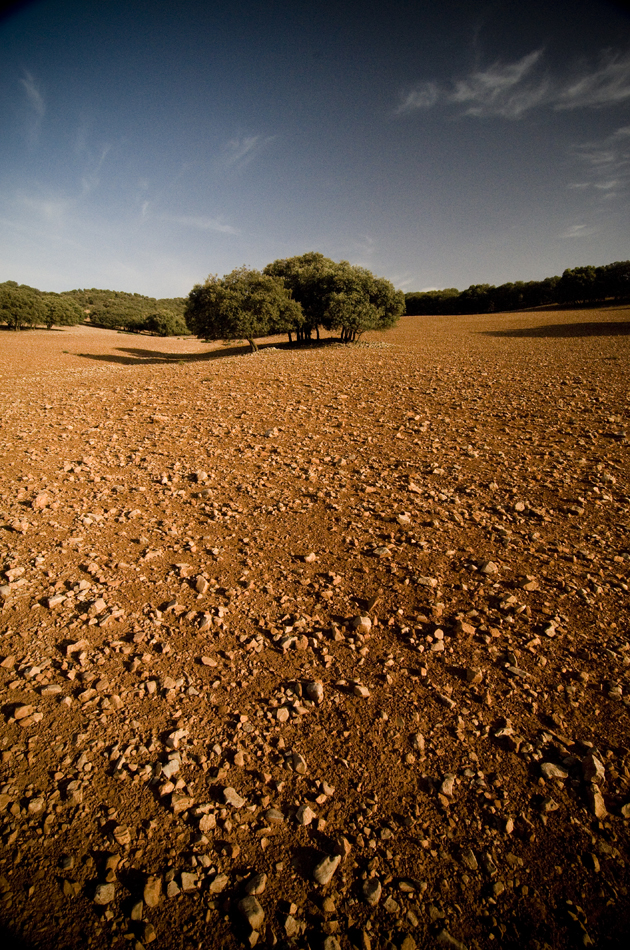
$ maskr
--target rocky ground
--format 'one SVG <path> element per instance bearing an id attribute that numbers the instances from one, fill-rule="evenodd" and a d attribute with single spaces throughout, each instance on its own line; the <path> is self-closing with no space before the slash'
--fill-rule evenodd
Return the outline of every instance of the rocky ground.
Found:
<path id="1" fill-rule="evenodd" d="M 630 787 L 628 581 L 628 369 L 630 309 L 404 319 L 397 330 L 349 348 L 332 343 L 296 351 L 277 341 L 252 357 L 242 348 L 133 336 L 86 328 L 0 334 L 0 606 L 0 916 L 7 946 L 42 948 L 360 948 L 626 947 L 630 917 Z"/>

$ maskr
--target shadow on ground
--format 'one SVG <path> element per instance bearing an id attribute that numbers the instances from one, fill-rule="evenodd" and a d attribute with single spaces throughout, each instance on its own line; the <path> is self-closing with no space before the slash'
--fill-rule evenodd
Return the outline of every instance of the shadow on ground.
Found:
<path id="1" fill-rule="evenodd" d="M 213 361 L 213 360 L 249 354 L 251 349 L 248 344 L 240 344 L 232 346 L 226 346 L 203 353 L 170 353 L 147 349 L 137 348 L 118 348 L 114 354 L 97 354 L 77 353 L 73 355 L 96 361 L 129 365 L 150 365 L 181 364 Z M 258 345 L 259 353 L 269 349 L 281 350 L 310 349 L 321 348 L 334 344 L 339 344 L 340 340 L 333 338 L 328 338 L 319 341 L 315 340 L 302 344 L 279 342 Z"/>
<path id="2" fill-rule="evenodd" d="M 609 322 L 587 322 L 545 325 L 534 327 L 500 330 L 494 330 L 480 331 L 480 335 L 503 338 L 570 338 L 600 336 L 624 336 L 630 334 L 630 322 Z"/>
<path id="3" fill-rule="evenodd" d="M 26 942 L 19 937 L 10 929 L 0 924 L 0 944 L 4 950 L 32 950 L 32 945 Z"/>

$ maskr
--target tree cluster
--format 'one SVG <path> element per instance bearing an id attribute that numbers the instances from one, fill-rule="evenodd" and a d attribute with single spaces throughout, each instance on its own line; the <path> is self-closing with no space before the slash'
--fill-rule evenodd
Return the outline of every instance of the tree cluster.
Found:
<path id="1" fill-rule="evenodd" d="M 499 286 L 487 284 L 473 285 L 461 292 L 454 288 L 425 292 L 406 293 L 406 314 L 411 315 L 441 315 L 500 312 L 552 305 L 574 305 L 603 303 L 630 299 L 630 260 L 597 267 L 585 266 L 565 270 L 561 276 L 550 277 L 540 281 L 507 283 Z"/>
<path id="2" fill-rule="evenodd" d="M 190 292 L 185 311 L 186 322 L 193 333 L 208 340 L 247 339 L 253 352 L 257 347 L 254 339 L 286 332 L 291 343 L 294 333 L 297 342 L 310 341 L 315 333 L 319 340 L 320 329 L 339 333 L 343 342 L 355 342 L 366 330 L 385 329 L 393 326 L 404 311 L 404 295 L 385 279 L 376 277 L 367 269 L 352 265 L 345 261 L 337 263 L 315 251 L 300 256 L 278 260 L 266 266 L 262 272 L 244 267 L 236 269 L 222 278 L 211 274 L 203 285 L 196 285 Z"/>
<path id="3" fill-rule="evenodd" d="M 93 325 L 109 329 L 123 330 L 129 332 L 148 332 L 161 336 L 180 336 L 190 334 L 183 316 L 185 302 L 185 298 L 168 298 L 158 299 L 138 294 L 92 288 L 88 289 L 68 291 L 66 295 L 77 301 L 80 305 L 88 322 Z"/>
<path id="4" fill-rule="evenodd" d="M 61 293 L 43 292 L 27 285 L 19 285 L 14 280 L 0 284 L 0 322 L 16 330 L 29 327 L 45 326 L 50 329 L 54 326 L 69 326 L 84 322 L 105 328 L 138 332 L 148 332 L 161 336 L 189 335 L 183 315 L 185 298 L 157 299 L 129 293 L 97 289 L 68 291 Z"/>
<path id="5" fill-rule="evenodd" d="M 84 319 L 84 314 L 76 302 L 62 294 L 40 291 L 27 285 L 20 285 L 14 281 L 6 281 L 0 285 L 0 323 L 5 323 L 13 330 L 44 325 L 49 329 L 55 326 L 66 326 L 78 324 Z"/>

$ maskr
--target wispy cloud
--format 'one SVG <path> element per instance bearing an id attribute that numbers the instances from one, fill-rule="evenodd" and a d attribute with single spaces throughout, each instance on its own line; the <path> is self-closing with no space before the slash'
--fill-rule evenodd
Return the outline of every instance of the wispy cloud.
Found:
<path id="1" fill-rule="evenodd" d="M 73 202 L 69 199 L 63 197 L 43 196 L 35 196 L 19 192 L 16 196 L 17 205 L 30 212 L 37 218 L 50 224 L 61 224 L 67 213 L 73 206 Z"/>
<path id="2" fill-rule="evenodd" d="M 598 230 L 597 228 L 582 224 L 570 226 L 558 236 L 563 239 L 572 239 L 590 236 Z"/>
<path id="3" fill-rule="evenodd" d="M 585 71 L 571 80 L 562 88 L 558 90 L 555 103 L 555 109 L 569 109 L 589 107 L 599 107 L 619 103 L 630 99 L 630 52 L 622 53 L 607 50 L 602 54 L 600 67 L 592 71 Z"/>
<path id="4" fill-rule="evenodd" d="M 219 218 L 215 218 L 199 216 L 176 215 L 174 216 L 169 215 L 167 216 L 162 216 L 162 220 L 185 227 L 189 227 L 203 231 L 212 231 L 234 235 L 240 233 L 237 229 L 225 223 Z"/>
<path id="5" fill-rule="evenodd" d="M 38 119 L 40 120 L 44 117 L 46 110 L 45 100 L 35 79 L 30 72 L 25 71 L 24 77 L 19 80 L 26 93 L 29 103 Z"/>
<path id="6" fill-rule="evenodd" d="M 254 136 L 246 136 L 234 138 L 230 140 L 225 144 L 221 157 L 221 164 L 227 169 L 240 169 L 251 163 L 261 152 L 265 148 L 274 140 L 275 136 L 268 136 L 256 135 Z"/>
<path id="7" fill-rule="evenodd" d="M 609 201 L 627 193 L 630 188 L 630 126 L 623 126 L 608 136 L 598 141 L 591 141 L 577 145 L 572 150 L 573 157 L 580 167 L 580 182 L 569 184 L 568 188 L 594 191 L 602 200 Z"/>
<path id="8" fill-rule="evenodd" d="M 87 195 L 100 185 L 100 172 L 108 154 L 111 149 L 111 145 L 107 144 L 101 148 L 100 153 L 96 158 L 90 171 L 84 174 L 81 181 L 83 195 Z"/>
<path id="9" fill-rule="evenodd" d="M 479 68 L 462 77 L 455 77 L 445 82 L 423 81 L 402 93 L 394 114 L 400 116 L 441 105 L 460 109 L 460 114 L 477 117 L 500 117 L 510 119 L 518 119 L 535 108 L 545 107 L 557 110 L 611 106 L 630 100 L 630 52 L 603 51 L 596 66 L 585 64 L 574 67 L 570 75 L 554 76 L 545 63 L 544 49 L 533 51 L 514 62 L 496 61 L 484 68 Z"/>
<path id="10" fill-rule="evenodd" d="M 19 81 L 25 93 L 29 108 L 28 132 L 31 142 L 35 143 L 38 137 L 41 124 L 46 112 L 46 103 L 42 92 L 34 76 L 29 72 L 25 70 L 23 76 Z"/>

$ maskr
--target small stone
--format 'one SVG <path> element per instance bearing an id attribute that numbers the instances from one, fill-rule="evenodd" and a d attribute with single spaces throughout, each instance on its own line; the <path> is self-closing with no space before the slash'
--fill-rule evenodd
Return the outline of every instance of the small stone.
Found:
<path id="1" fill-rule="evenodd" d="M 596 873 L 600 873 L 600 863 L 597 855 L 591 852 L 587 852 L 583 858 L 583 862 L 588 868 Z"/>
<path id="2" fill-rule="evenodd" d="M 445 775 L 440 787 L 440 793 L 448 798 L 452 798 L 454 794 L 454 785 L 456 776 L 450 773 Z"/>
<path id="3" fill-rule="evenodd" d="M 307 774 L 307 767 L 306 762 L 301 753 L 293 752 L 291 756 L 291 763 L 294 771 L 299 774 Z"/>
<path id="4" fill-rule="evenodd" d="M 469 637 L 473 636 L 476 632 L 476 628 L 471 624 L 465 621 L 459 620 L 455 626 L 455 632 L 458 636 L 463 637 Z"/>
<path id="5" fill-rule="evenodd" d="M 267 876 L 263 871 L 252 875 L 245 884 L 245 892 L 247 896 L 258 896 L 264 892 L 267 884 Z"/>
<path id="6" fill-rule="evenodd" d="M 478 568 L 479 572 L 485 575 L 497 574 L 498 570 L 498 567 L 495 562 L 489 560 L 481 563 Z"/>
<path id="7" fill-rule="evenodd" d="M 199 820 L 199 831 L 204 834 L 212 830 L 216 827 L 216 817 L 213 813 L 209 813 L 202 816 Z"/>
<path id="8" fill-rule="evenodd" d="M 94 902 L 99 905 L 107 905 L 113 901 L 115 896 L 115 887 L 114 883 L 106 883 L 97 885 L 94 898 Z"/>
<path id="9" fill-rule="evenodd" d="M 315 866 L 313 873 L 313 877 L 316 882 L 322 885 L 326 885 L 330 881 L 341 861 L 341 856 L 336 855 L 334 856 L 326 856 Z"/>
<path id="10" fill-rule="evenodd" d="M 355 683 L 352 688 L 353 695 L 364 699 L 369 698 L 370 694 L 369 690 L 366 686 L 359 684 Z"/>
<path id="11" fill-rule="evenodd" d="M 372 628 L 372 621 L 368 616 L 362 615 L 358 615 L 353 617 L 350 624 L 351 629 L 357 632 L 365 635 L 369 634 Z"/>
<path id="12" fill-rule="evenodd" d="M 549 780 L 566 780 L 568 777 L 568 770 L 551 762 L 543 762 L 540 767 L 543 777 Z"/>
<path id="13" fill-rule="evenodd" d="M 28 813 L 33 816 L 38 816 L 44 811 L 46 804 L 43 798 L 38 797 L 30 800 L 28 804 Z"/>
<path id="14" fill-rule="evenodd" d="M 392 897 L 388 896 L 383 905 L 386 911 L 392 914 L 397 914 L 400 910 L 400 906 L 398 902 Z"/>
<path id="15" fill-rule="evenodd" d="M 142 920 L 144 908 L 144 902 L 141 900 L 133 904 L 130 913 L 130 920 L 137 922 Z"/>
<path id="16" fill-rule="evenodd" d="M 259 931 L 264 921 L 264 910 L 254 895 L 249 895 L 238 902 L 238 909 L 247 922 L 251 930 L 255 931 Z"/>
<path id="17" fill-rule="evenodd" d="M 190 872 L 183 871 L 181 874 L 181 888 L 184 893 L 189 893 L 197 889 L 197 874 Z"/>
<path id="18" fill-rule="evenodd" d="M 175 880 L 173 880 L 167 883 L 166 893 L 168 898 L 173 898 L 177 896 L 181 893 L 180 887 L 178 885 Z"/>
<path id="19" fill-rule="evenodd" d="M 210 893 L 217 894 L 222 893 L 228 884 L 229 883 L 229 879 L 227 875 L 223 873 L 219 873 L 214 877 L 209 886 Z"/>
<path id="20" fill-rule="evenodd" d="M 190 809 L 194 803 L 194 798 L 177 791 L 173 791 L 170 803 L 173 814 L 177 815 Z"/>
<path id="21" fill-rule="evenodd" d="M 607 811 L 604 800 L 599 788 L 596 784 L 592 784 L 587 790 L 587 796 L 591 810 L 594 815 L 597 819 L 602 820 L 607 817 L 608 812 Z"/>
<path id="22" fill-rule="evenodd" d="M 200 575 L 196 579 L 195 585 L 195 589 L 199 595 L 203 595 L 207 592 L 209 585 L 207 579 Z"/>
<path id="23" fill-rule="evenodd" d="M 586 781 L 604 782 L 605 778 L 605 768 L 603 764 L 593 753 L 590 753 L 583 758 L 581 763 L 583 776 Z"/>
<path id="24" fill-rule="evenodd" d="M 382 886 L 380 882 L 377 878 L 371 878 L 363 882 L 362 889 L 363 896 L 366 902 L 371 906 L 376 906 L 380 900 L 382 892 Z"/>
<path id="25" fill-rule="evenodd" d="M 62 883 L 62 889 L 63 893 L 66 898 L 73 899 L 77 897 L 80 891 L 80 883 L 64 879 Z"/>
<path id="26" fill-rule="evenodd" d="M 310 681 L 305 684 L 305 689 L 306 697 L 318 705 L 322 704 L 324 697 L 324 689 L 322 681 L 318 680 Z"/>
<path id="27" fill-rule="evenodd" d="M 168 780 L 172 779 L 175 774 L 179 771 L 180 767 L 180 762 L 178 758 L 173 758 L 163 765 L 161 775 Z"/>
<path id="28" fill-rule="evenodd" d="M 147 906 L 152 908 L 158 906 L 160 899 L 162 882 L 160 876 L 149 876 L 145 884 L 143 892 L 143 899 Z"/>
<path id="29" fill-rule="evenodd" d="M 225 803 L 237 809 L 242 808 L 246 803 L 246 799 L 242 798 L 233 787 L 227 787 L 223 789 L 223 795 Z"/>
<path id="30" fill-rule="evenodd" d="M 436 940 L 439 946 L 449 948 L 449 950 L 467 950 L 466 945 L 461 942 L 451 935 L 446 929 L 442 929 L 437 935 Z"/>
<path id="31" fill-rule="evenodd" d="M 477 685 L 482 682 L 483 674 L 481 670 L 469 667 L 465 671 L 465 675 L 467 683 L 471 685 Z"/>
<path id="32" fill-rule="evenodd" d="M 31 716 L 34 711 L 34 707 L 30 704 L 18 705 L 14 710 L 13 716 L 16 721 L 19 721 Z"/>
<path id="33" fill-rule="evenodd" d="M 412 748 L 420 753 L 424 753 L 425 749 L 425 740 L 423 735 L 419 732 L 413 733 L 410 737 L 410 741 Z"/>
<path id="34" fill-rule="evenodd" d="M 316 816 L 308 804 L 304 804 L 298 808 L 296 815 L 296 819 L 301 826 L 309 826 Z"/>

